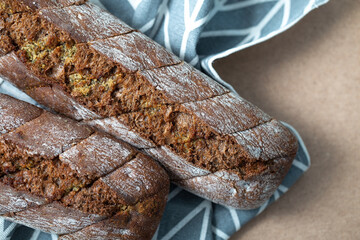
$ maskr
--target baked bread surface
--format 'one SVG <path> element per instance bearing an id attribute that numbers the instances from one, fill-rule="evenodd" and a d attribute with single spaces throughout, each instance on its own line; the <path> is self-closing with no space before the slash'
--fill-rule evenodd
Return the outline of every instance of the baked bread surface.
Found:
<path id="1" fill-rule="evenodd" d="M 98 132 L 73 120 L 50 113 L 5 95 L 0 95 L 0 215 L 5 218 L 43 231 L 60 235 L 60 239 L 151 239 L 159 224 L 166 202 L 169 186 L 169 180 L 167 174 L 155 161 L 136 150 L 132 147 L 106 134 Z"/>
<path id="2" fill-rule="evenodd" d="M 157 160 L 165 167 L 173 182 L 199 196 L 207 198 L 217 203 L 242 209 L 249 209 L 258 207 L 268 199 L 280 183 L 289 169 L 297 151 L 297 143 L 295 137 L 282 124 L 247 101 L 236 95 L 178 58 L 150 39 L 94 5 L 86 3 L 62 7 L 55 6 L 26 12 L 19 12 L 5 19 L 5 30 L 13 45 L 13 49 L 0 58 L 0 75 L 16 85 L 40 103 L 58 112 L 110 134 L 131 144 Z M 26 4 L 23 0 L 14 2 Z"/>

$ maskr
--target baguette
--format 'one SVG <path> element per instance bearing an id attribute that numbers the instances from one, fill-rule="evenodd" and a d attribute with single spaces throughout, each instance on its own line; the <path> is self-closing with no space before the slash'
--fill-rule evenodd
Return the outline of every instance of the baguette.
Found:
<path id="1" fill-rule="evenodd" d="M 8 21 L 7 28 L 15 49 L 10 53 L 0 58 L 0 75 L 20 88 L 40 103 L 56 111 L 108 133 L 131 144 L 157 160 L 165 167 L 173 182 L 195 194 L 221 204 L 242 209 L 249 209 L 258 207 L 268 199 L 280 183 L 289 169 L 297 151 L 297 142 L 295 137 L 279 122 L 186 63 L 144 35 L 130 28 L 116 18 L 91 4 L 86 3 L 81 5 L 62 8 L 47 8 L 31 13 L 19 14 Z"/>
<path id="2" fill-rule="evenodd" d="M 160 221 L 161 216 L 164 209 L 169 188 L 169 180 L 165 171 L 153 160 L 126 144 L 106 134 L 94 131 L 90 128 L 72 120 L 47 112 L 36 107 L 4 95 L 0 95 L 0 215 L 6 219 L 48 232 L 60 235 L 60 239 L 151 239 Z"/>

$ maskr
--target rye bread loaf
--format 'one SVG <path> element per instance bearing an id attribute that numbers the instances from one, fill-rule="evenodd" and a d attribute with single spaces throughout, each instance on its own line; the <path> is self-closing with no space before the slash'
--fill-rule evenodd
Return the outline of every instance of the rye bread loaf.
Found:
<path id="1" fill-rule="evenodd" d="M 56 111 L 97 128 L 129 143 L 156 159 L 165 167 L 174 183 L 196 194 L 221 204 L 243 209 L 249 209 L 258 207 L 271 196 L 289 169 L 297 151 L 297 143 L 295 137 L 280 123 L 250 103 L 234 94 L 188 64 L 184 62 L 144 35 L 130 28 L 116 18 L 93 5 L 85 3 L 81 5 L 62 8 L 48 8 L 33 12 L 16 14 L 7 20 L 6 28 L 15 47 L 12 52 L 0 58 L 0 75 L 16 85 L 40 103 Z"/>
<path id="2" fill-rule="evenodd" d="M 96 132 L 90 128 L 77 122 L 45 111 L 5 95 L 0 94 L 0 215 L 5 218 L 43 231 L 60 235 L 60 239 L 150 239 L 156 230 L 164 209 L 169 188 L 169 180 L 167 174 L 155 161 L 136 150 L 132 147 L 104 133 Z"/>

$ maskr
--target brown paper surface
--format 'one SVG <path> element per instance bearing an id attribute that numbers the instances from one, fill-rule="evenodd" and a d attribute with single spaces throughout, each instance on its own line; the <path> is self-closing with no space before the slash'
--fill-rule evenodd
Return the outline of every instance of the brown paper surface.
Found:
<path id="1" fill-rule="evenodd" d="M 265 239 L 269 240 L 308 239 L 360 239 L 360 0 L 331 0 L 328 4 L 314 11 L 288 31 L 266 42 L 232 55 L 215 63 L 215 67 L 223 79 L 233 85 L 242 96 L 277 118 L 293 125 L 301 134 L 308 148 L 312 161 L 312 165 L 308 172 L 279 200 L 235 234 L 231 239 Z"/>

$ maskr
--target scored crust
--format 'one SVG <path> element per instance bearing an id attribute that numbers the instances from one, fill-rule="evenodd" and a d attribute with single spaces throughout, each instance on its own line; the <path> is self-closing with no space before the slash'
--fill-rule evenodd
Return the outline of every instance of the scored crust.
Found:
<path id="1" fill-rule="evenodd" d="M 274 191 L 284 177 L 283 171 L 289 169 L 297 151 L 297 142 L 292 133 L 278 122 L 247 101 L 231 93 L 225 88 L 178 58 L 142 34 L 134 30 L 114 29 L 111 24 L 105 26 L 95 21 L 92 26 L 96 32 L 103 29 L 106 34 L 99 34 L 96 39 L 90 35 L 86 38 L 87 27 L 83 24 L 97 15 L 99 19 L 105 16 L 90 3 L 78 6 L 68 6 L 66 11 L 50 8 L 29 14 L 25 13 L 15 17 L 16 22 L 9 20 L 9 34 L 16 47 L 16 51 L 0 59 L 1 68 L 10 68 L 10 56 L 16 62 L 23 62 L 16 65 L 30 76 L 28 82 L 40 79 L 41 85 L 27 88 L 18 84 L 13 75 L 0 72 L 5 77 L 42 104 L 68 116 L 111 134 L 139 148 L 162 163 L 170 174 L 174 182 L 197 195 L 205 197 L 217 203 L 245 209 L 258 207 L 270 193 Z M 220 180 L 222 188 L 213 188 L 214 194 L 196 184 L 190 184 L 190 179 L 201 179 L 203 185 L 211 185 Z M 225 172 L 237 176 L 231 179 L 204 177 L 220 175 Z M 254 185 L 254 181 L 260 182 L 258 188 L 248 188 L 243 182 Z M 108 22 L 113 23 L 120 20 L 107 13 Z M 36 23 L 29 31 L 27 23 L 29 19 Z M 60 14 L 72 14 L 70 19 L 59 18 Z M 248 190 L 254 196 L 250 200 L 246 198 Z M 237 185 L 236 193 L 228 186 Z M 76 30 L 70 30 L 70 26 L 76 26 Z M 280 164 L 276 164 L 278 159 L 283 159 Z"/>
<path id="2" fill-rule="evenodd" d="M 43 111 L 31 105 L 4 95 L 0 93 L 0 126 L 2 130 L 0 137 L 0 215 L 6 219 L 51 233 L 57 234 L 66 239 L 100 238 L 125 239 L 136 236 L 142 239 L 151 239 L 160 221 L 166 202 L 169 186 L 169 180 L 167 174 L 155 161 L 136 150 L 132 147 L 104 133 L 95 132 L 90 128 L 75 121 Z M 25 109 L 29 109 L 28 114 L 21 114 Z M 9 125 L 15 119 L 15 124 Z M 110 232 L 104 235 L 104 231 Z"/>

